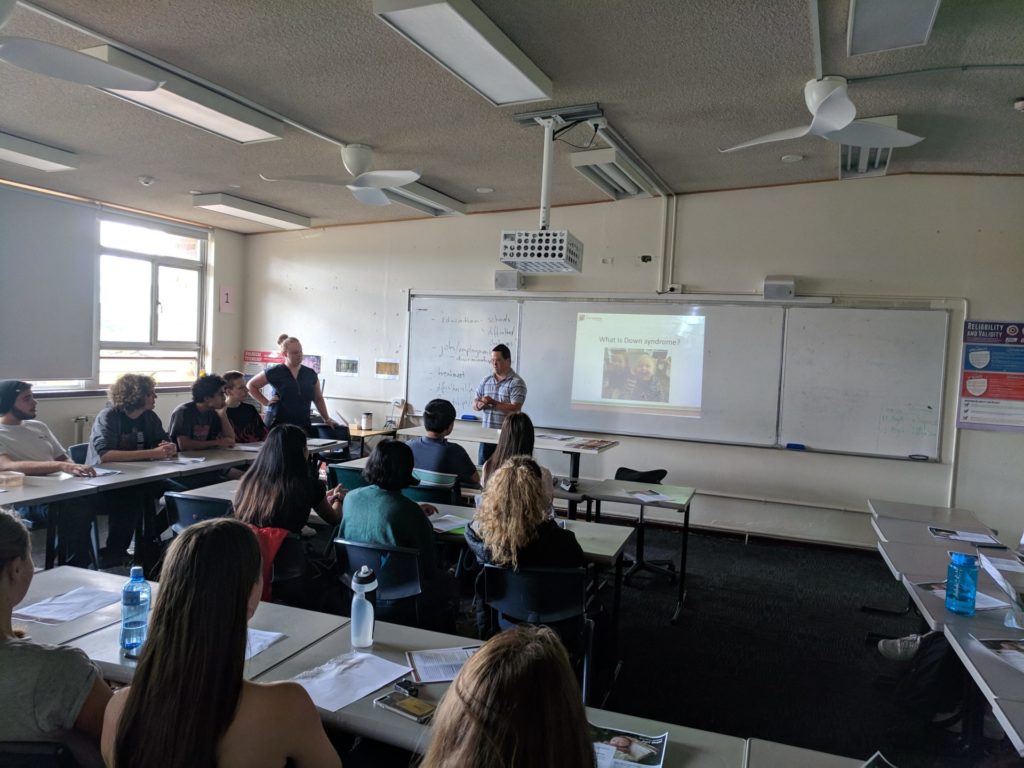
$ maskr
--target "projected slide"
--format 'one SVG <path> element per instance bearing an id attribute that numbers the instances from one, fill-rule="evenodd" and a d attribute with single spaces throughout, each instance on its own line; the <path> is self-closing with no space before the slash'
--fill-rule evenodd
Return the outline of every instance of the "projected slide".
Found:
<path id="1" fill-rule="evenodd" d="M 700 315 L 657 315 L 598 313 L 578 313 L 572 378 L 571 401 L 573 407 L 626 411 L 637 410 L 695 417 L 700 415 L 702 389 L 705 318 Z"/>

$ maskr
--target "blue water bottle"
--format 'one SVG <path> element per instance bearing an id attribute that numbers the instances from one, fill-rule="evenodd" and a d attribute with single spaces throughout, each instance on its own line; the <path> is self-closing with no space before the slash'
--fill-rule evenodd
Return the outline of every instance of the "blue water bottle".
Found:
<path id="1" fill-rule="evenodd" d="M 969 616 L 974 615 L 975 609 L 978 573 L 978 560 L 975 555 L 953 552 L 948 566 L 946 588 L 945 607 L 951 612 Z"/>
<path id="2" fill-rule="evenodd" d="M 132 566 L 130 574 L 131 578 L 122 588 L 122 617 L 120 635 L 120 648 L 132 655 L 136 655 L 146 639 L 149 607 L 151 599 L 151 588 L 144 578 L 142 566 Z"/>

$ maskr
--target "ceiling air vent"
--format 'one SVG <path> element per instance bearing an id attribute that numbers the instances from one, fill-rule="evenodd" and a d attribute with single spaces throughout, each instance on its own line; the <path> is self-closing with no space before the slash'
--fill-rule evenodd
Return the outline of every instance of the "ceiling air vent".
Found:
<path id="1" fill-rule="evenodd" d="M 839 157 L 839 180 L 884 176 L 887 172 L 893 149 L 889 147 L 863 147 L 840 144 Z M 867 122 L 876 122 L 893 128 L 897 128 L 897 115 L 890 115 L 863 119 Z"/>

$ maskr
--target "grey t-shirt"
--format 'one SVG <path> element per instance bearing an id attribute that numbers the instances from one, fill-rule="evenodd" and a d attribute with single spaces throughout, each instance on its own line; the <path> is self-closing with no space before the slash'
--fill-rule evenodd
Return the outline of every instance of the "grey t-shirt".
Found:
<path id="1" fill-rule="evenodd" d="M 95 765 L 100 753 L 80 734 L 73 732 L 75 722 L 99 674 L 98 669 L 81 650 L 69 647 L 37 644 L 25 639 L 7 639 L 0 642 L 0 741 L 59 741 L 68 745 L 83 765 Z"/>

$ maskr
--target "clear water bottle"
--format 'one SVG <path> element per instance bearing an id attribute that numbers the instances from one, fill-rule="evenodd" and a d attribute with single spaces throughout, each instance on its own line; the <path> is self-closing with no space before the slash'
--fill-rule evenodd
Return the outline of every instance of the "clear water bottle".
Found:
<path id="1" fill-rule="evenodd" d="M 978 559 L 975 555 L 952 552 L 947 574 L 945 605 L 948 610 L 954 613 L 970 616 L 975 614 L 975 608 L 978 574 Z"/>
<path id="2" fill-rule="evenodd" d="M 146 639 L 147 633 L 148 614 L 151 600 L 151 588 L 144 578 L 142 567 L 134 565 L 131 569 L 130 580 L 126 582 L 122 590 L 122 617 L 120 635 L 120 647 L 131 654 L 136 656 Z"/>
<path id="3" fill-rule="evenodd" d="M 370 647 L 373 641 L 375 589 L 378 587 L 374 571 L 365 565 L 353 576 L 351 586 L 353 593 L 351 609 L 351 643 L 354 648 L 363 648 Z"/>

